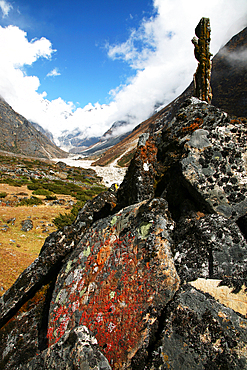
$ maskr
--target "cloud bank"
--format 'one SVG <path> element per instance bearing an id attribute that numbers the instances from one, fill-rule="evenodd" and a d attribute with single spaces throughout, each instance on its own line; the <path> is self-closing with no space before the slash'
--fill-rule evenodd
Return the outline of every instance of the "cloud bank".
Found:
<path id="1" fill-rule="evenodd" d="M 11 26 L 4 28 L 0 27 L 0 45 L 1 49 L 0 68 L 0 94 L 18 113 L 48 129 L 57 137 L 64 131 L 79 128 L 82 138 L 100 136 L 117 120 L 127 120 L 132 128 L 151 114 L 156 103 L 167 104 L 178 96 L 189 84 L 196 69 L 197 63 L 194 57 L 194 50 L 191 40 L 194 35 L 194 30 L 201 17 L 210 17 L 212 32 L 211 52 L 215 54 L 231 37 L 247 25 L 247 0 L 209 0 L 205 2 L 194 0 L 154 0 L 153 4 L 155 12 L 151 18 L 143 19 L 138 29 L 132 29 L 127 40 L 123 43 L 105 46 L 108 57 L 114 60 L 121 60 L 130 65 L 135 73 L 133 77 L 127 80 L 125 85 L 117 87 L 109 93 L 111 97 L 111 104 L 105 105 L 88 103 L 84 108 L 76 108 L 73 102 L 66 102 L 60 97 L 50 102 L 46 97 L 46 92 L 38 93 L 40 82 L 37 76 L 28 76 L 25 72 L 25 66 L 30 65 L 40 58 L 48 59 L 53 57 L 54 51 L 51 42 L 45 38 L 28 41 L 26 33 L 17 27 Z M 4 7 L 5 1 L 0 1 L 0 6 L 4 15 L 8 15 L 8 9 Z M 55 69 L 46 76 L 60 76 L 59 69 Z"/>

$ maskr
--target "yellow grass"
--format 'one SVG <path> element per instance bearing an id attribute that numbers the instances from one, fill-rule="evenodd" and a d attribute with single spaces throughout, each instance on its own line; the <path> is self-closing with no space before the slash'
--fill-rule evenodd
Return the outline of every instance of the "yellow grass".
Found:
<path id="1" fill-rule="evenodd" d="M 70 210 L 65 208 L 64 206 L 57 206 L 42 205 L 34 207 L 22 206 L 14 207 L 0 206 L 0 295 L 2 295 L 15 281 L 23 270 L 31 264 L 39 254 L 40 250 L 43 245 L 46 238 L 50 233 L 56 230 L 56 226 L 53 224 L 52 220 L 61 213 L 69 212 Z M 29 198 L 33 191 L 28 190 L 26 186 L 21 187 L 14 187 L 0 183 L 0 192 L 5 192 L 9 195 L 4 199 L 13 199 L 13 196 L 22 192 L 27 193 Z M 33 229 L 27 232 L 21 230 L 21 222 L 29 218 L 33 221 Z M 7 223 L 8 220 L 15 217 L 16 219 L 14 225 Z M 70 199 L 72 197 L 63 196 L 57 198 Z M 4 225 L 8 225 L 7 231 L 4 231 Z M 49 230 L 47 232 L 43 232 L 44 228 Z M 48 226 L 52 224 L 54 226 Z M 40 198 L 45 198 L 41 196 Z"/>

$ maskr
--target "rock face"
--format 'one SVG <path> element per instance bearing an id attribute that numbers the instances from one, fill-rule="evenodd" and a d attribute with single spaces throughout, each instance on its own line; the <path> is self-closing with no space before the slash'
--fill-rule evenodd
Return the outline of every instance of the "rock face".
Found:
<path id="1" fill-rule="evenodd" d="M 134 157 L 123 182 L 117 191 L 114 186 L 84 205 L 73 225 L 50 235 L 47 239 L 38 259 L 23 273 L 12 287 L 1 299 L 1 318 L 0 344 L 2 360 L 0 368 L 23 370 L 50 369 L 175 369 L 244 369 L 247 365 L 247 320 L 244 315 L 245 309 L 227 299 L 218 300 L 212 289 L 215 284 L 229 287 L 236 298 L 241 292 L 241 306 L 247 306 L 246 292 L 247 282 L 247 161 L 246 126 L 243 120 L 229 117 L 226 113 L 196 98 L 191 98 L 183 102 L 176 114 L 160 118 L 162 131 L 155 135 L 146 134 L 141 137 Z M 212 282 L 210 290 L 202 281 Z"/>
<path id="2" fill-rule="evenodd" d="M 212 93 L 210 85 L 211 71 L 211 63 L 210 59 L 212 54 L 211 54 L 209 49 L 210 43 L 210 35 L 211 31 L 210 26 L 210 22 L 208 18 L 202 18 L 197 26 L 195 30 L 196 37 L 192 38 L 192 43 L 194 44 L 195 50 L 194 49 L 195 56 L 198 61 L 198 67 L 194 76 L 194 96 L 209 103 L 211 102 L 212 98 Z"/>
<path id="3" fill-rule="evenodd" d="M 247 118 L 247 86 L 246 82 L 247 76 L 247 66 L 245 56 L 247 45 L 247 27 L 236 35 L 216 54 L 212 60 L 212 68 L 211 83 L 213 94 L 212 104 L 233 115 Z"/>
<path id="4" fill-rule="evenodd" d="M 1 150 L 30 157 L 43 158 L 63 158 L 68 156 L 68 154 L 59 148 L 52 142 L 41 132 L 40 132 L 25 118 L 17 113 L 0 97 L 0 120 L 1 124 L 0 141 L 0 148 Z"/>

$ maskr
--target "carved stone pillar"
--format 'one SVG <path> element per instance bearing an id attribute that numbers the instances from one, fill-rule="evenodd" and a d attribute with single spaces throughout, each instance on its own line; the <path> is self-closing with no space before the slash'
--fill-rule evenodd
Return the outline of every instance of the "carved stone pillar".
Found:
<path id="1" fill-rule="evenodd" d="M 195 74 L 194 75 L 194 96 L 206 102 L 211 103 L 212 97 L 212 92 L 210 84 L 211 72 L 211 61 L 210 59 L 212 55 L 210 52 L 210 35 L 211 31 L 210 24 L 210 20 L 207 18 L 202 18 L 198 24 L 195 30 L 196 37 L 193 37 L 192 42 L 195 48 L 194 47 L 195 58 L 199 61 L 198 66 Z"/>

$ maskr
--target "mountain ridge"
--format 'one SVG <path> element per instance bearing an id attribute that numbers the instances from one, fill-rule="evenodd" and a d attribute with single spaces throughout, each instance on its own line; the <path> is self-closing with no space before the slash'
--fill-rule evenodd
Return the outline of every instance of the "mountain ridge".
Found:
<path id="1" fill-rule="evenodd" d="M 26 118 L 14 111 L 8 103 L 2 98 L 0 100 L 0 120 L 1 124 L 0 139 L 0 150 L 16 154 L 46 159 L 67 157 L 68 153 L 64 152 L 48 139 L 48 137 L 34 127 Z"/>

